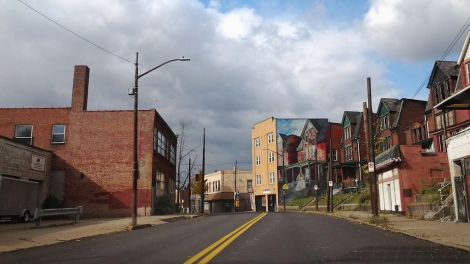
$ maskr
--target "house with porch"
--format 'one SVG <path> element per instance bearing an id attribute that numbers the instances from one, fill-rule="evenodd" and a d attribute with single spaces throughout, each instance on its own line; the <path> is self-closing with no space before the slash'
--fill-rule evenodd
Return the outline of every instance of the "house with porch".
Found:
<path id="1" fill-rule="evenodd" d="M 445 141 L 450 170 L 453 193 L 455 214 L 457 221 L 470 222 L 470 130 L 469 126 L 470 118 L 470 51 L 469 47 L 470 43 L 470 31 L 465 41 L 457 63 L 457 69 L 458 75 L 455 87 L 453 87 L 448 96 L 433 107 L 433 111 L 441 112 L 445 115 L 447 113 L 454 113 L 456 125 L 448 128 L 444 126 L 444 137 L 452 136 Z"/>
<path id="2" fill-rule="evenodd" d="M 367 157 L 364 124 L 364 120 L 362 112 L 354 111 L 345 111 L 341 122 L 342 134 L 340 145 L 340 153 L 339 157 L 341 169 L 341 176 L 342 174 L 341 182 L 344 188 L 353 187 L 357 187 L 358 182 L 363 180 L 362 165 L 366 163 Z"/>

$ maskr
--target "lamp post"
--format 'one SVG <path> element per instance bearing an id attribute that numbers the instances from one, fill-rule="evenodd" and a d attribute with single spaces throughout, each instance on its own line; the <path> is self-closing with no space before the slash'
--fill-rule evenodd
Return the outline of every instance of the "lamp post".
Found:
<path id="1" fill-rule="evenodd" d="M 169 63 L 176 61 L 188 61 L 191 59 L 182 57 L 183 58 L 173 59 L 165 62 L 139 75 L 138 68 L 138 51 L 136 54 L 135 71 L 135 75 L 134 79 L 135 83 L 134 88 L 128 93 L 134 96 L 133 128 L 133 172 L 132 195 L 132 226 L 135 226 L 137 223 L 137 183 L 139 176 L 138 151 L 137 141 L 138 127 L 138 80 L 142 77 L 155 70 Z"/>

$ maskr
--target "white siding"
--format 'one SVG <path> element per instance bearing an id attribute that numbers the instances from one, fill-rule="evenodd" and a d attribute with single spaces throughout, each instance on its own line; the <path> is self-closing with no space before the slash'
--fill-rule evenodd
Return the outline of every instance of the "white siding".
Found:
<path id="1" fill-rule="evenodd" d="M 380 210 L 385 211 L 394 211 L 397 204 L 398 206 L 398 210 L 402 212 L 402 206 L 400 196 L 400 189 L 398 173 L 398 169 L 395 169 L 387 171 L 377 175 L 379 182 L 378 186 Z"/>

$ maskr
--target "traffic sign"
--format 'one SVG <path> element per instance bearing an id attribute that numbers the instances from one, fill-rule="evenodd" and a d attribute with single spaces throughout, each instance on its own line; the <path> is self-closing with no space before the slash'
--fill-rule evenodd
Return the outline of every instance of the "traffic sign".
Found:
<path id="1" fill-rule="evenodd" d="M 288 190 L 288 184 L 284 184 L 282 187 L 283 190 Z"/>
<path id="2" fill-rule="evenodd" d="M 318 190 L 318 185 L 314 185 L 314 190 Z"/>
<path id="3" fill-rule="evenodd" d="M 375 168 L 374 163 L 374 162 L 368 162 L 368 172 L 374 172 L 374 166 Z"/>
<path id="4" fill-rule="evenodd" d="M 329 181 L 329 183 L 328 183 L 331 188 L 333 185 L 333 181 Z"/>

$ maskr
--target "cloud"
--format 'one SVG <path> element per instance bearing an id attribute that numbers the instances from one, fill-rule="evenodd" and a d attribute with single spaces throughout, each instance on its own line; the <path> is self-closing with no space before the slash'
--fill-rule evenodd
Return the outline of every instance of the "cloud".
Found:
<path id="1" fill-rule="evenodd" d="M 132 61 L 137 50 L 140 55 L 141 71 L 170 59 L 185 56 L 191 58 L 190 62 L 168 64 L 140 80 L 140 109 L 156 108 L 177 133 L 180 120 L 190 121 L 190 126 L 186 128 L 187 144 L 192 147 L 201 145 L 203 126 L 207 132 L 207 170 L 231 168 L 232 161 L 251 162 L 251 129 L 254 124 L 269 117 L 327 118 L 339 123 L 344 110 L 360 110 L 366 98 L 366 77 L 372 77 L 375 97 L 392 97 L 400 94 L 386 78 L 384 65 L 371 54 L 378 47 L 371 46 L 362 27 L 353 26 L 349 28 L 319 27 L 306 22 L 273 17 L 261 17 L 255 10 L 243 7 L 221 12 L 216 0 L 207 7 L 197 1 L 177 0 L 149 1 L 32 1 L 28 3 L 91 40 Z M 132 99 L 126 93 L 133 84 L 134 65 L 96 49 L 14 1 L 8 1 L 0 11 L 0 40 L 3 44 L 0 76 L 2 87 L 1 107 L 70 106 L 73 65 L 86 63 L 90 68 L 89 109 L 132 109 Z M 375 45 L 385 40 L 385 36 L 374 36 Z M 371 17 L 365 23 L 370 27 L 377 18 Z M 202 158 L 200 146 L 198 158 Z"/>
<path id="2" fill-rule="evenodd" d="M 372 0 L 370 8 L 365 16 L 364 23 L 364 31 L 376 50 L 380 53 L 395 60 L 410 62 L 417 62 L 424 61 L 430 58 L 439 58 L 467 19 L 470 12 L 470 6 L 467 0 L 415 0 L 411 1 L 399 0 Z M 461 47 L 463 42 L 463 38 L 457 44 L 454 50 L 454 55 Z"/>
<path id="3" fill-rule="evenodd" d="M 261 24 L 262 18 L 254 14 L 254 9 L 242 8 L 240 9 L 235 9 L 225 14 L 220 14 L 220 20 L 217 27 L 217 32 L 228 38 L 234 39 L 238 39 L 243 38 L 250 34 L 253 30 L 255 28 Z"/>

